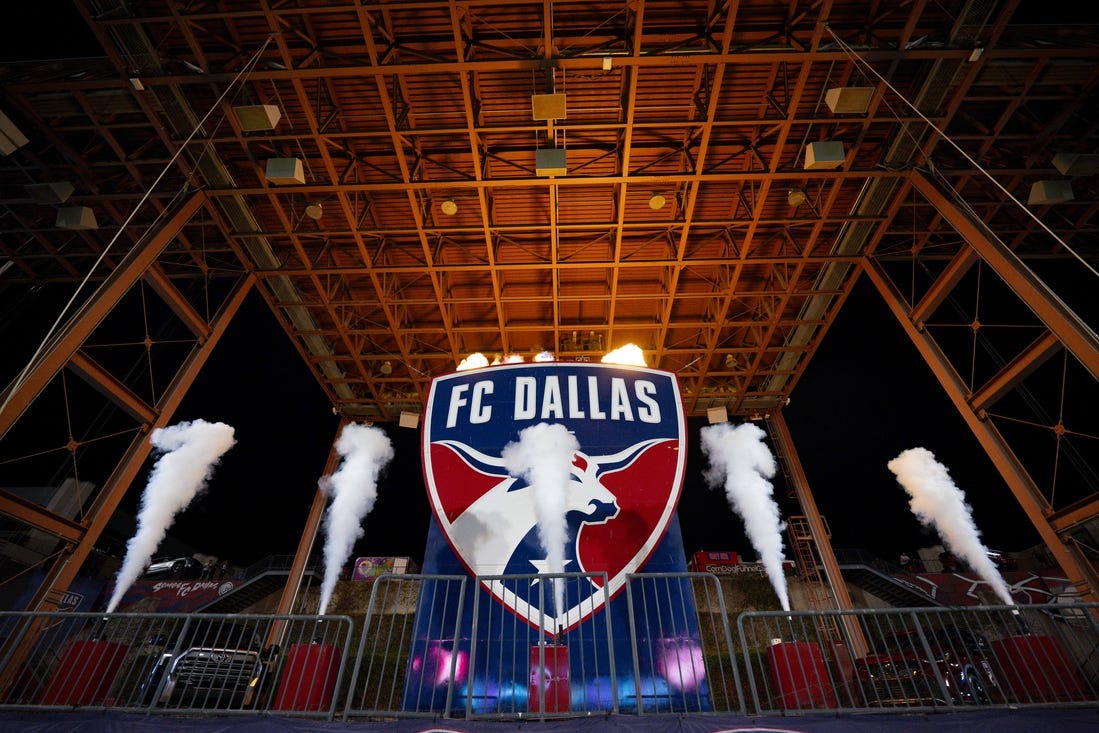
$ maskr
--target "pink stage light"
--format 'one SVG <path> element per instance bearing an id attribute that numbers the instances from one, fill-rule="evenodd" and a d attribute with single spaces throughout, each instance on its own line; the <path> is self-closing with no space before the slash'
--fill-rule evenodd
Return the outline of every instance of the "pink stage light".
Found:
<path id="1" fill-rule="evenodd" d="M 697 642 L 681 639 L 662 639 L 658 641 L 657 670 L 658 674 L 666 679 L 671 688 L 681 691 L 693 691 L 699 688 L 706 676 L 706 671 L 701 648 Z"/>

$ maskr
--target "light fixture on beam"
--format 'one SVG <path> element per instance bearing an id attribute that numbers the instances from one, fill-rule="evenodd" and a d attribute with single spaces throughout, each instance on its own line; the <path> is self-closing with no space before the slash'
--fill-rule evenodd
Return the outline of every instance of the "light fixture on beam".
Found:
<path id="1" fill-rule="evenodd" d="M 1099 172 L 1099 155 L 1091 154 L 1077 154 L 1059 153 L 1053 157 L 1052 164 L 1062 175 L 1073 176 L 1088 176 Z"/>
<path id="2" fill-rule="evenodd" d="M 543 148 L 536 150 L 536 174 L 541 176 L 567 175 L 566 156 L 566 150 L 563 148 Z"/>
<path id="3" fill-rule="evenodd" d="M 653 193 L 648 202 L 649 208 L 655 211 L 663 208 L 666 203 L 665 197 L 659 193 Z"/>
<path id="4" fill-rule="evenodd" d="M 306 216 L 314 220 L 320 220 L 323 215 L 323 205 L 319 202 L 311 202 L 305 207 L 304 212 Z"/>
<path id="5" fill-rule="evenodd" d="M 63 203 L 68 200 L 74 191 L 73 185 L 67 181 L 57 181 L 57 182 L 29 184 L 23 187 L 36 203 L 45 204 L 54 204 Z"/>
<path id="6" fill-rule="evenodd" d="M 840 167 L 844 163 L 845 157 L 842 141 L 822 141 L 809 144 L 806 149 L 804 170 L 828 170 Z"/>
<path id="7" fill-rule="evenodd" d="M 274 130 L 281 118 L 281 112 L 276 105 L 253 105 L 233 106 L 234 113 L 243 132 L 254 132 Z"/>
<path id="8" fill-rule="evenodd" d="M 1028 200 L 1028 205 L 1041 205 L 1063 203 L 1074 199 L 1073 193 L 1070 182 L 1066 180 L 1048 180 L 1035 182 L 1031 188 Z"/>
<path id="9" fill-rule="evenodd" d="M 789 206 L 796 207 L 806 202 L 807 196 L 803 190 L 799 189 L 790 189 L 787 194 L 787 198 Z"/>
<path id="10" fill-rule="evenodd" d="M 379 371 L 383 376 L 387 376 L 392 374 L 393 368 L 391 361 L 386 360 L 379 366 Z"/>
<path id="11" fill-rule="evenodd" d="M 441 212 L 448 216 L 452 216 L 456 214 L 458 210 L 458 206 L 453 199 L 445 199 L 440 205 Z"/>
<path id="12" fill-rule="evenodd" d="M 271 158 L 266 161 L 265 177 L 270 182 L 277 185 L 305 184 L 305 180 L 302 160 L 295 158 Z"/>
<path id="13" fill-rule="evenodd" d="M 874 87 L 839 87 L 828 89 L 825 96 L 825 103 L 834 114 L 865 114 L 868 110 L 874 91 Z"/>
<path id="14" fill-rule="evenodd" d="M 562 119 L 566 119 L 566 98 L 564 93 L 552 93 L 550 94 L 538 94 L 532 95 L 532 118 L 537 121 Z"/>
<path id="15" fill-rule="evenodd" d="M 28 138 L 21 132 L 6 114 L 0 111 L 0 155 L 8 155 L 29 142 Z"/>
<path id="16" fill-rule="evenodd" d="M 77 206 L 75 207 L 63 207 L 58 209 L 55 223 L 58 228 L 74 230 L 93 230 L 98 228 L 98 226 L 94 212 L 91 208 Z"/>

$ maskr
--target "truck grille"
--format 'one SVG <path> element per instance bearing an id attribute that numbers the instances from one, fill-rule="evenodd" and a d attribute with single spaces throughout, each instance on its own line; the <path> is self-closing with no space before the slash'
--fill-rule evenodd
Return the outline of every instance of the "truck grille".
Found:
<path id="1" fill-rule="evenodd" d="M 221 650 L 190 650 L 179 657 L 174 669 L 176 694 L 226 702 L 246 696 L 250 690 L 250 683 L 259 672 L 259 655 Z"/>

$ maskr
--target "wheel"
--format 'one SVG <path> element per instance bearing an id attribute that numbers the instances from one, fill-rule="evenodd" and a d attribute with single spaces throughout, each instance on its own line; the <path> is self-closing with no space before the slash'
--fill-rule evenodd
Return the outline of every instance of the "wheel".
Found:
<path id="1" fill-rule="evenodd" d="M 178 560 L 174 562 L 171 568 L 171 572 L 175 575 L 181 575 L 186 567 L 186 563 L 182 560 Z"/>
<path id="2" fill-rule="evenodd" d="M 976 668 L 971 666 L 966 666 L 964 674 L 965 674 L 964 691 L 968 702 L 975 704 L 988 704 L 992 701 L 989 695 L 983 678 Z"/>

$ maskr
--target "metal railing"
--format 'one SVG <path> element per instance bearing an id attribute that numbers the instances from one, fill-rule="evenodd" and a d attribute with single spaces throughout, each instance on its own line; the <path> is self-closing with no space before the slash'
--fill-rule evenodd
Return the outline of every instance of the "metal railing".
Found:
<path id="1" fill-rule="evenodd" d="M 592 714 L 730 713 L 767 716 L 822 712 L 925 712 L 1004 707 L 1099 706 L 1099 606 L 1091 604 L 823 611 L 747 611 L 727 608 L 721 579 L 706 573 L 630 574 L 615 605 L 577 616 L 520 615 L 492 597 L 533 588 L 530 602 L 552 610 L 557 587 L 570 596 L 607 587 L 604 575 L 577 574 L 498 576 L 384 575 L 375 580 L 366 609 L 352 616 L 205 614 L 0 613 L 0 709 L 99 709 L 169 714 L 276 714 L 334 719 L 432 717 L 542 720 Z M 836 637 L 836 630 L 859 631 L 859 642 Z"/>
<path id="2" fill-rule="evenodd" d="M 737 623 L 753 708 L 760 714 L 791 714 L 826 711 L 932 712 L 979 706 L 1006 707 L 1064 705 L 1095 705 L 1099 700 L 1099 609 L 1093 604 L 1049 605 L 977 606 L 961 608 L 873 609 L 817 613 L 753 612 L 741 614 Z M 851 654 L 849 641 L 820 634 L 820 619 L 826 615 L 859 624 L 871 650 L 861 658 Z"/>
<path id="3" fill-rule="evenodd" d="M 143 710 L 185 714 L 216 710 L 220 714 L 244 714 L 262 711 L 281 711 L 332 718 L 336 703 L 334 691 L 338 689 L 346 667 L 353 622 L 348 616 L 300 616 L 276 615 L 33 613 L 1 613 L 0 706 L 22 708 L 110 708 L 128 711 Z"/>

